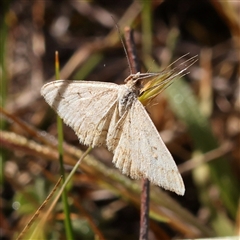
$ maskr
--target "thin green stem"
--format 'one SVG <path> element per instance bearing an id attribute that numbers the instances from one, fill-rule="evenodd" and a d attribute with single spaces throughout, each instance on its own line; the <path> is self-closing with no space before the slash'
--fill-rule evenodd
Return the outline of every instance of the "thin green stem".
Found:
<path id="1" fill-rule="evenodd" d="M 152 48 L 152 20 L 151 15 L 152 17 L 151 8 L 152 1 L 150 1 L 142 0 L 142 48 L 143 56 L 145 56 L 151 54 Z"/>
<path id="2" fill-rule="evenodd" d="M 47 221 L 47 219 L 57 202 L 61 195 L 62 194 L 63 194 L 66 188 L 66 186 L 69 182 L 74 174 L 78 168 L 81 162 L 88 154 L 92 149 L 90 146 L 84 153 L 81 157 L 77 162 L 70 173 L 67 177 L 66 180 L 61 187 L 57 195 L 46 213 L 41 220 L 41 221 L 37 227 L 35 229 L 32 234 L 30 239 L 34 239 L 34 237 L 38 235 L 38 231 L 41 231 L 38 229 L 42 229 L 44 225 Z M 75 238 L 72 237 L 70 236 L 67 236 L 67 239 L 71 240 Z"/>
<path id="3" fill-rule="evenodd" d="M 62 193 L 62 199 L 64 211 L 65 218 L 64 216 L 64 221 L 66 232 L 67 239 L 74 239 L 73 232 L 73 230 L 70 216 L 70 212 L 69 208 L 67 192 L 66 188 L 65 187 Z M 58 137 L 58 149 L 59 155 L 60 171 L 63 178 L 63 182 L 65 183 L 65 173 L 64 169 L 63 152 L 63 124 L 61 119 L 58 115 L 57 117 L 57 121 Z M 59 73 L 59 68 L 60 70 L 59 63 L 58 52 L 56 52 L 55 55 L 55 73 L 56 79 L 59 79 L 60 78 Z"/>
<path id="4" fill-rule="evenodd" d="M 6 58 L 5 59 L 6 51 L 6 45 L 8 30 L 8 26 L 6 22 L 6 17 L 9 10 L 9 1 L 3 1 L 2 6 L 2 14 L 1 19 L 2 17 L 2 22 L 0 26 L 0 70 L 1 74 L 0 78 L 0 90 L 1 88 L 0 95 L 0 105 L 3 109 L 4 108 L 7 97 L 7 87 L 8 89 L 7 77 Z M 1 146 L 0 147 L 0 183 L 2 184 L 4 180 L 4 173 L 3 175 L 4 167 L 5 151 L 3 150 Z M 6 124 L 6 122 L 4 118 L 0 118 L 0 129 L 4 129 Z"/>

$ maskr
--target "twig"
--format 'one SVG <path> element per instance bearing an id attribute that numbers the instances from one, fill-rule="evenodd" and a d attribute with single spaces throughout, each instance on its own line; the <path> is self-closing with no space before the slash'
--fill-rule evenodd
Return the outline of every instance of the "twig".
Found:
<path id="1" fill-rule="evenodd" d="M 148 238 L 149 217 L 149 195 L 150 187 L 149 180 L 147 179 L 142 179 L 142 184 L 141 201 L 141 211 L 140 228 L 140 235 L 139 239 L 142 240 L 147 240 Z"/>
<path id="2" fill-rule="evenodd" d="M 140 66 L 136 51 L 136 49 L 134 39 L 133 32 L 129 27 L 125 27 L 125 34 L 126 46 L 129 58 L 129 62 L 130 66 L 129 66 L 131 70 L 131 73 L 135 73 L 140 72 Z"/>
<path id="3" fill-rule="evenodd" d="M 139 239 L 142 240 L 147 240 L 148 238 L 149 215 L 149 180 L 147 179 L 142 179 L 141 203 L 141 207 L 140 230 L 140 235 Z M 133 32 L 129 27 L 125 27 L 125 35 L 127 50 L 129 58 L 130 68 L 133 74 L 134 73 L 140 72 L 140 65 L 136 54 L 136 50 L 133 36 Z"/>

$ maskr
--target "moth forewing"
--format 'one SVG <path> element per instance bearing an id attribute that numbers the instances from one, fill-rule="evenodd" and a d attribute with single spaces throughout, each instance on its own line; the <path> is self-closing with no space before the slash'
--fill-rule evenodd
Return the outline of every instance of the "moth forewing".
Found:
<path id="1" fill-rule="evenodd" d="M 58 80 L 46 84 L 42 87 L 41 92 L 46 101 L 57 113 L 63 120 L 68 125 L 75 131 L 81 143 L 94 147 L 97 146 L 106 145 L 106 137 L 111 117 L 117 104 L 118 89 L 118 85 L 111 83 L 80 81 L 74 81 Z"/>

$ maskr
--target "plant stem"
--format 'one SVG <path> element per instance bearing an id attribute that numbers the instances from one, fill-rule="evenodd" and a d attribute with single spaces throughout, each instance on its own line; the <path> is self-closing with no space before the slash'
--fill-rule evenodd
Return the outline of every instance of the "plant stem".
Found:
<path id="1" fill-rule="evenodd" d="M 62 193 L 62 199 L 64 211 L 64 224 L 65 226 L 67 239 L 74 239 L 73 232 L 73 230 L 70 216 L 70 212 L 69 208 L 67 192 L 66 188 L 65 187 Z M 57 117 L 57 121 L 58 139 L 58 148 L 59 156 L 60 170 L 63 180 L 63 184 L 65 181 L 65 173 L 63 159 L 63 124 L 61 119 L 58 115 Z M 56 50 L 55 57 L 55 70 L 56 80 L 60 78 L 59 73 L 59 60 L 58 53 Z"/>
<path id="2" fill-rule="evenodd" d="M 140 228 L 140 235 L 139 239 L 142 240 L 147 240 L 148 238 L 149 215 L 149 187 L 150 189 L 149 180 L 147 179 L 142 179 L 141 203 L 141 207 Z M 140 65 L 136 54 L 136 50 L 133 35 L 133 31 L 129 28 L 125 28 L 125 35 L 127 50 L 129 58 L 130 67 L 132 71 L 132 73 L 135 73 L 140 72 Z"/>

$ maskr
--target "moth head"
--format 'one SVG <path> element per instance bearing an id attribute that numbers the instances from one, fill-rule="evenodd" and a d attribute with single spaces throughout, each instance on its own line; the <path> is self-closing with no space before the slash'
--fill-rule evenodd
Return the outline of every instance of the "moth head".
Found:
<path id="1" fill-rule="evenodd" d="M 143 81 L 149 78 L 151 78 L 158 75 L 158 73 L 142 73 L 138 72 L 134 74 L 131 74 L 126 78 L 124 82 L 130 87 L 130 88 L 139 90 L 140 91 L 143 87 Z"/>

